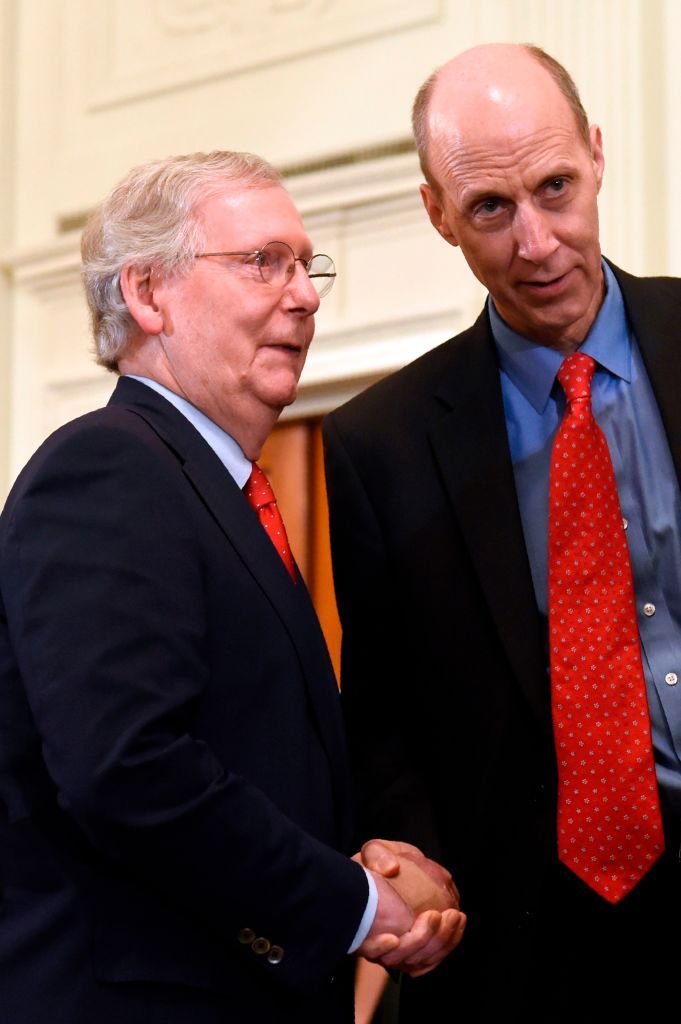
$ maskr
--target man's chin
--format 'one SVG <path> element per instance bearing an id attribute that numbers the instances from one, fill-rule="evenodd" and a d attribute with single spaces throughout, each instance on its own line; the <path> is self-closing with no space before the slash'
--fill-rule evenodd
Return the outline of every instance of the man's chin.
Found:
<path id="1" fill-rule="evenodd" d="M 497 306 L 497 310 L 508 325 L 520 335 L 538 343 L 552 347 L 557 341 L 568 339 L 582 341 L 592 323 L 595 316 L 587 302 L 579 296 L 576 301 L 540 301 L 522 306 L 518 304 L 506 313 Z"/>
<path id="2" fill-rule="evenodd" d="M 274 387 L 261 394 L 261 400 L 278 414 L 285 408 L 291 405 L 296 400 L 298 393 L 298 382 Z"/>

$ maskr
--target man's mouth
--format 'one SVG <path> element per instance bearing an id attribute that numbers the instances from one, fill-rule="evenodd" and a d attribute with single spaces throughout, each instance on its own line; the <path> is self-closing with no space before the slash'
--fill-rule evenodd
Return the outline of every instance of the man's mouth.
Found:
<path id="1" fill-rule="evenodd" d="M 539 294 L 551 295 L 561 290 L 567 282 L 571 274 L 571 269 L 562 274 L 550 278 L 525 280 L 521 282 L 521 286 Z"/>
<path id="2" fill-rule="evenodd" d="M 301 353 L 303 345 L 295 343 L 272 343 L 266 347 L 279 350 L 287 351 L 297 355 Z"/>

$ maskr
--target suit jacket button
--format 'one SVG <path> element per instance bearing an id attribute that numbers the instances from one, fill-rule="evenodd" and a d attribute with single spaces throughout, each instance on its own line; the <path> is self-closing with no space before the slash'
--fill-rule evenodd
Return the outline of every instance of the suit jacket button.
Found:
<path id="1" fill-rule="evenodd" d="M 251 947 L 254 952 L 259 955 L 263 955 L 269 953 L 271 949 L 271 945 L 268 939 L 263 937 L 259 937 L 252 942 Z"/>
<path id="2" fill-rule="evenodd" d="M 252 929 L 248 928 L 243 928 L 238 934 L 238 941 L 245 945 L 251 945 L 256 937 L 255 933 Z"/>
<path id="3" fill-rule="evenodd" d="M 278 945 L 272 945 L 268 954 L 267 959 L 269 963 L 275 965 L 281 962 L 284 956 L 284 951 L 282 947 Z"/>

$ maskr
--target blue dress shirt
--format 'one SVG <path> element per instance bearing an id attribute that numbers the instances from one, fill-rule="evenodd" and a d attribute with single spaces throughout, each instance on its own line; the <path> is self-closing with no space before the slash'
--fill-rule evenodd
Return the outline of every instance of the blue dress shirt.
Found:
<path id="1" fill-rule="evenodd" d="M 131 374 L 130 377 L 146 385 L 168 400 L 174 407 L 188 419 L 215 453 L 241 489 L 246 485 L 252 469 L 252 463 L 246 457 L 237 442 L 213 421 L 188 401 L 170 390 L 153 379 Z M 365 910 L 348 953 L 353 953 L 362 943 L 368 934 L 375 917 L 378 905 L 378 894 L 376 884 L 370 872 L 365 869 L 369 888 L 369 894 Z"/>
<path id="2" fill-rule="evenodd" d="M 681 815 L 681 496 L 660 415 L 635 337 L 628 322 L 621 293 L 610 267 L 603 263 L 607 296 L 580 350 L 597 361 L 591 390 L 593 414 L 606 436 L 614 468 L 630 554 L 658 780 L 664 805 L 676 815 Z M 503 402 L 521 518 L 538 608 L 544 620 L 548 624 L 548 491 L 551 450 L 567 401 L 555 376 L 565 356 L 517 335 L 500 317 L 490 297 L 488 305 L 492 330 L 499 356 Z"/>

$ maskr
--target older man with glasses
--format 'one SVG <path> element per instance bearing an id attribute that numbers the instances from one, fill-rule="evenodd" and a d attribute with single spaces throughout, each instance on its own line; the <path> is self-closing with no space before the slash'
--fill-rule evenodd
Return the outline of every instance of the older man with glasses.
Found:
<path id="1" fill-rule="evenodd" d="M 459 940 L 464 922 L 450 876 L 410 847 L 394 847 L 408 867 L 379 844 L 365 852 L 366 867 L 348 857 L 351 821 L 338 694 L 321 633 L 268 482 L 255 461 L 281 410 L 295 399 L 320 300 L 335 281 L 333 260 L 314 253 L 298 213 L 274 169 L 254 156 L 221 152 L 174 158 L 134 169 L 94 213 L 83 237 L 84 276 L 99 362 L 120 376 L 109 406 L 65 426 L 49 438 L 19 477 L 0 522 L 0 841 L 3 900 L 0 918 L 0 1005 L 7 1024 L 216 1024 L 231 1021 L 352 1021 L 351 953 L 357 952 L 416 975 L 431 969 Z"/>

